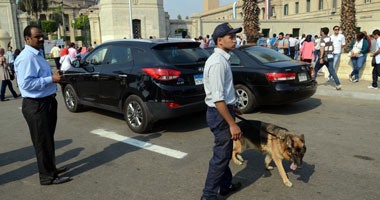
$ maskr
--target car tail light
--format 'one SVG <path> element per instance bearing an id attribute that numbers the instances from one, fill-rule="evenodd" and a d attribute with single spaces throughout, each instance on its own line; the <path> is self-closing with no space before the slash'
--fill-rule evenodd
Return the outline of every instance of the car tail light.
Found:
<path id="1" fill-rule="evenodd" d="M 172 108 L 176 108 L 180 106 L 180 104 L 173 102 L 166 102 L 165 105 L 166 103 L 167 107 Z"/>
<path id="2" fill-rule="evenodd" d="M 144 68 L 141 70 L 150 76 L 156 79 L 163 81 L 167 81 L 176 79 L 180 77 L 181 72 L 177 70 L 161 68 Z"/>
<path id="3" fill-rule="evenodd" d="M 273 82 L 279 81 L 294 80 L 296 79 L 296 73 L 292 72 L 283 72 L 279 73 L 277 72 L 274 72 L 270 73 L 266 73 L 267 80 Z"/>

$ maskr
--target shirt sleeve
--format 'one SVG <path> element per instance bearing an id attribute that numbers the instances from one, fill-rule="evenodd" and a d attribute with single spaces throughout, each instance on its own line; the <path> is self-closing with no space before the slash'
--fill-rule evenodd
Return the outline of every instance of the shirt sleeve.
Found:
<path id="1" fill-rule="evenodd" d="M 209 74 L 210 84 L 211 87 L 210 88 L 212 92 L 212 102 L 222 101 L 225 100 L 224 88 L 225 74 L 225 70 L 223 66 L 224 65 L 217 63 L 219 64 L 214 64 L 210 66 Z"/>
<path id="2" fill-rule="evenodd" d="M 21 88 L 25 90 L 42 90 L 48 87 L 48 85 L 52 83 L 53 81 L 51 76 L 39 77 L 39 73 L 42 73 L 41 68 L 39 65 L 38 61 L 35 59 L 30 59 L 29 63 L 27 60 L 29 59 L 27 59 L 20 60 L 19 65 L 23 67 L 20 67 L 17 69 L 21 72 L 18 72 L 23 75 L 19 81 L 18 83 Z"/>

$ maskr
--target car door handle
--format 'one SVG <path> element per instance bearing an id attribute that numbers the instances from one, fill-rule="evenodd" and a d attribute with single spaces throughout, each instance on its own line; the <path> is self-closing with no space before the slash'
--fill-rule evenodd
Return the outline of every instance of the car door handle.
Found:
<path id="1" fill-rule="evenodd" d="M 117 76 L 125 78 L 125 77 L 129 76 L 125 74 L 120 74 Z"/>

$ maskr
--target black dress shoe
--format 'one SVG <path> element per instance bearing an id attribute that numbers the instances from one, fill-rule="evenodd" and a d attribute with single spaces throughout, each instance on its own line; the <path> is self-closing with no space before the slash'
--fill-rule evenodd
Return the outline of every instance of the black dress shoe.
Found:
<path id="1" fill-rule="evenodd" d="M 241 187 L 242 186 L 240 182 L 236 183 L 232 183 L 230 187 L 228 188 L 220 188 L 219 194 L 223 196 L 225 196 L 233 192 L 234 192 L 238 191 Z"/>
<path id="2" fill-rule="evenodd" d="M 68 182 L 72 180 L 70 177 L 56 177 L 56 178 L 50 181 L 51 182 L 47 182 L 39 183 L 42 185 L 47 185 L 60 184 Z"/>
<path id="3" fill-rule="evenodd" d="M 1 99 L 0 101 L 9 101 L 9 99 Z"/>
<path id="4" fill-rule="evenodd" d="M 67 167 L 61 167 L 56 169 L 57 174 L 59 174 L 67 171 L 70 169 Z"/>

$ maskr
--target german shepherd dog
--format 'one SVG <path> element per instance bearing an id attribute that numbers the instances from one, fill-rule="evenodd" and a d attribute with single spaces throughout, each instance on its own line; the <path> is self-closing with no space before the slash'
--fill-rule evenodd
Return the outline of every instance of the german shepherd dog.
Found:
<path id="1" fill-rule="evenodd" d="M 284 128 L 271 124 L 259 121 L 249 120 L 236 116 L 244 121 L 237 122 L 243 132 L 241 139 L 235 140 L 232 155 L 232 160 L 239 165 L 243 164 L 244 160 L 241 155 L 242 152 L 249 147 L 255 146 L 266 155 L 265 160 L 265 165 L 267 170 L 272 170 L 273 168 L 269 163 L 273 160 L 277 167 L 284 183 L 288 187 L 292 187 L 292 183 L 288 178 L 283 166 L 282 161 L 284 159 L 292 162 L 289 169 L 296 170 L 296 168 L 301 168 L 303 157 L 306 151 L 305 138 L 303 134 L 299 136 L 295 133 Z"/>

